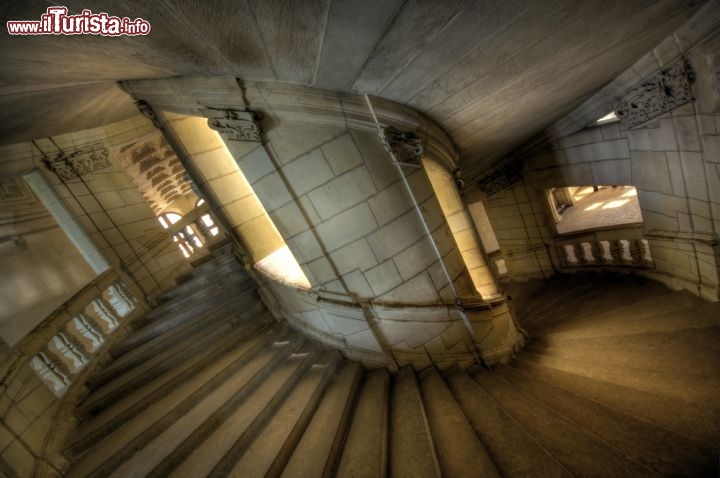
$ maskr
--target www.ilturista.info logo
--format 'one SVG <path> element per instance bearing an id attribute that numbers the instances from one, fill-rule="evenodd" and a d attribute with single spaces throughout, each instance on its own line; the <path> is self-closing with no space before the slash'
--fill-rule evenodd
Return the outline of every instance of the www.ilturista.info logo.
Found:
<path id="1" fill-rule="evenodd" d="M 106 13 L 93 14 L 90 10 L 84 9 L 80 15 L 67 15 L 68 8 L 60 6 L 47 7 L 47 13 L 43 14 L 40 21 L 7 21 L 8 33 L 14 35 L 68 35 L 87 34 L 107 36 L 136 35 L 147 35 L 151 28 L 150 23 L 140 18 L 132 20 L 126 17 L 122 18 L 110 16 Z"/>

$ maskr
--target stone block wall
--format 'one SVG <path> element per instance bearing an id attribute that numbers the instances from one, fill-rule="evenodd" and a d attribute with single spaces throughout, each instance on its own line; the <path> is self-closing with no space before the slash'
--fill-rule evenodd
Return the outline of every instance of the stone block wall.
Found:
<path id="1" fill-rule="evenodd" d="M 644 235 L 649 241 L 657 278 L 676 288 L 685 288 L 715 301 L 718 296 L 718 231 L 720 227 L 720 139 L 720 114 L 700 111 L 697 102 L 692 102 L 630 130 L 619 123 L 587 128 L 575 134 L 551 141 L 525 156 L 525 179 L 511 188 L 489 197 L 485 204 L 497 236 L 506 255 L 511 275 L 520 277 L 551 273 L 542 244 L 549 243 L 554 234 L 553 224 L 542 196 L 542 190 L 550 187 L 601 185 L 632 185 L 636 187 L 644 221 Z M 531 256 L 542 256 L 535 264 Z M 513 254 L 518 249 L 527 253 Z"/>
<path id="2" fill-rule="evenodd" d="M 506 360 L 522 341 L 502 298 L 484 311 L 463 316 L 456 304 L 457 296 L 479 298 L 458 245 L 480 252 L 468 228 L 455 227 L 461 236 L 470 234 L 473 240 L 458 243 L 424 168 L 402 165 L 402 176 L 378 132 L 378 123 L 416 134 L 426 141 L 425 154 L 444 168 L 452 170 L 454 150 L 441 131 L 418 113 L 395 104 L 374 98 L 377 124 L 364 98 L 289 85 L 238 82 L 229 78 L 184 78 L 168 80 L 126 82 L 126 90 L 153 108 L 166 135 L 180 138 L 179 147 L 189 152 L 188 163 L 202 187 L 215 198 L 214 207 L 226 216 L 232 216 L 230 205 L 250 197 L 234 178 L 230 189 L 223 178 L 235 174 L 222 156 L 204 117 L 218 120 L 212 124 L 233 124 L 235 129 L 219 126 L 225 145 L 254 193 L 308 279 L 312 288 L 295 288 L 260 275 L 262 295 L 270 310 L 307 334 L 370 366 L 457 364 L 465 366 L 482 357 L 490 361 Z M 252 230 L 246 231 L 230 220 L 234 233 L 246 244 L 254 261 Z M 255 205 L 242 205 L 237 215 L 251 213 Z M 199 130 L 196 134 L 183 130 L 182 122 Z M 249 128 L 242 141 L 236 134 L 243 128 Z M 488 268 L 482 263 L 472 263 L 473 269 Z M 443 259 L 449 281 L 435 248 Z M 250 125 L 259 125 L 260 136 Z"/>
<path id="3" fill-rule="evenodd" d="M 185 152 L 191 160 L 198 173 L 196 180 L 199 187 L 212 193 L 214 201 L 221 206 L 216 213 L 222 215 L 233 230 L 244 240 L 244 244 L 253 261 L 257 262 L 283 246 L 284 242 L 247 180 L 218 134 L 207 126 L 207 119 L 169 113 L 166 115 L 170 132 L 181 144 Z M 242 143 L 254 152 L 261 146 L 254 143 Z"/>

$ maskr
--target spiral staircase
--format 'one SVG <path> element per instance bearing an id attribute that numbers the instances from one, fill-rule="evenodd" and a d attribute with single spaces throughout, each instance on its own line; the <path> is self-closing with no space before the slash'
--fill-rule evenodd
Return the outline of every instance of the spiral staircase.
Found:
<path id="1" fill-rule="evenodd" d="M 596 274 L 561 276 L 548 280 L 509 286 L 520 322 L 530 335 L 528 344 L 509 365 L 485 368 L 416 371 L 406 366 L 393 376 L 383 369 L 368 371 L 271 318 L 259 298 L 254 284 L 227 250 L 195 269 L 188 279 L 162 298 L 162 304 L 134 323 L 132 332 L 111 349 L 112 361 L 89 381 L 90 392 L 76 410 L 79 425 L 64 453 L 72 460 L 67 477 L 249 477 L 278 476 L 297 478 L 329 476 L 354 477 L 615 476 L 717 476 L 720 393 L 720 307 L 632 275 Z"/>

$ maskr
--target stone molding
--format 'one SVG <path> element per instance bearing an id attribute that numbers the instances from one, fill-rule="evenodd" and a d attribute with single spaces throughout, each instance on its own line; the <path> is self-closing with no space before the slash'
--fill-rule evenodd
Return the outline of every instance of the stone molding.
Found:
<path id="1" fill-rule="evenodd" d="M 234 78 L 222 77 L 215 78 L 183 77 L 157 80 L 129 80 L 123 82 L 123 87 L 134 97 L 150 103 L 156 110 L 210 118 L 225 119 L 224 110 L 244 112 L 249 108 L 254 112 L 262 112 L 271 124 L 271 120 L 312 123 L 318 125 L 338 126 L 365 132 L 377 132 L 379 128 L 393 127 L 404 132 L 412 133 L 423 141 L 424 155 L 442 165 L 449 171 L 455 171 L 458 166 L 458 152 L 449 137 L 438 124 L 410 107 L 378 97 L 370 97 L 377 118 L 376 122 L 363 95 L 336 92 L 304 86 L 281 83 L 250 81 L 243 82 L 241 88 Z"/>
<path id="2" fill-rule="evenodd" d="M 671 67 L 662 70 L 651 78 L 632 90 L 616 110 L 617 115 L 626 127 L 630 128 L 643 123 L 651 119 L 694 100 L 692 88 L 695 77 L 691 66 L 686 58 Z"/>
<path id="3" fill-rule="evenodd" d="M 109 157 L 109 149 L 103 145 L 98 146 L 92 146 L 80 149 L 68 154 L 62 152 L 53 157 L 46 160 L 47 166 L 64 181 L 72 180 L 78 177 L 110 166 Z"/>

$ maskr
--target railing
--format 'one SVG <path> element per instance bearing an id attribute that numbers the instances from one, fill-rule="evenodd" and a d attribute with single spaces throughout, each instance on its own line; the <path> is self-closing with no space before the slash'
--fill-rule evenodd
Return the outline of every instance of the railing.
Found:
<path id="1" fill-rule="evenodd" d="M 607 229 L 563 236 L 555 239 L 553 244 L 560 262 L 558 265 L 562 268 L 585 267 L 618 267 L 649 268 L 654 267 L 648 241 L 642 237 L 642 226 L 635 226 L 613 229 Z"/>
<path id="2" fill-rule="evenodd" d="M 109 337 L 137 307 L 138 301 L 128 290 L 113 270 L 102 274 L 67 302 L 28 336 L 20 345 L 21 352 L 30 358 L 29 366 L 57 397 L 61 397 Z"/>

